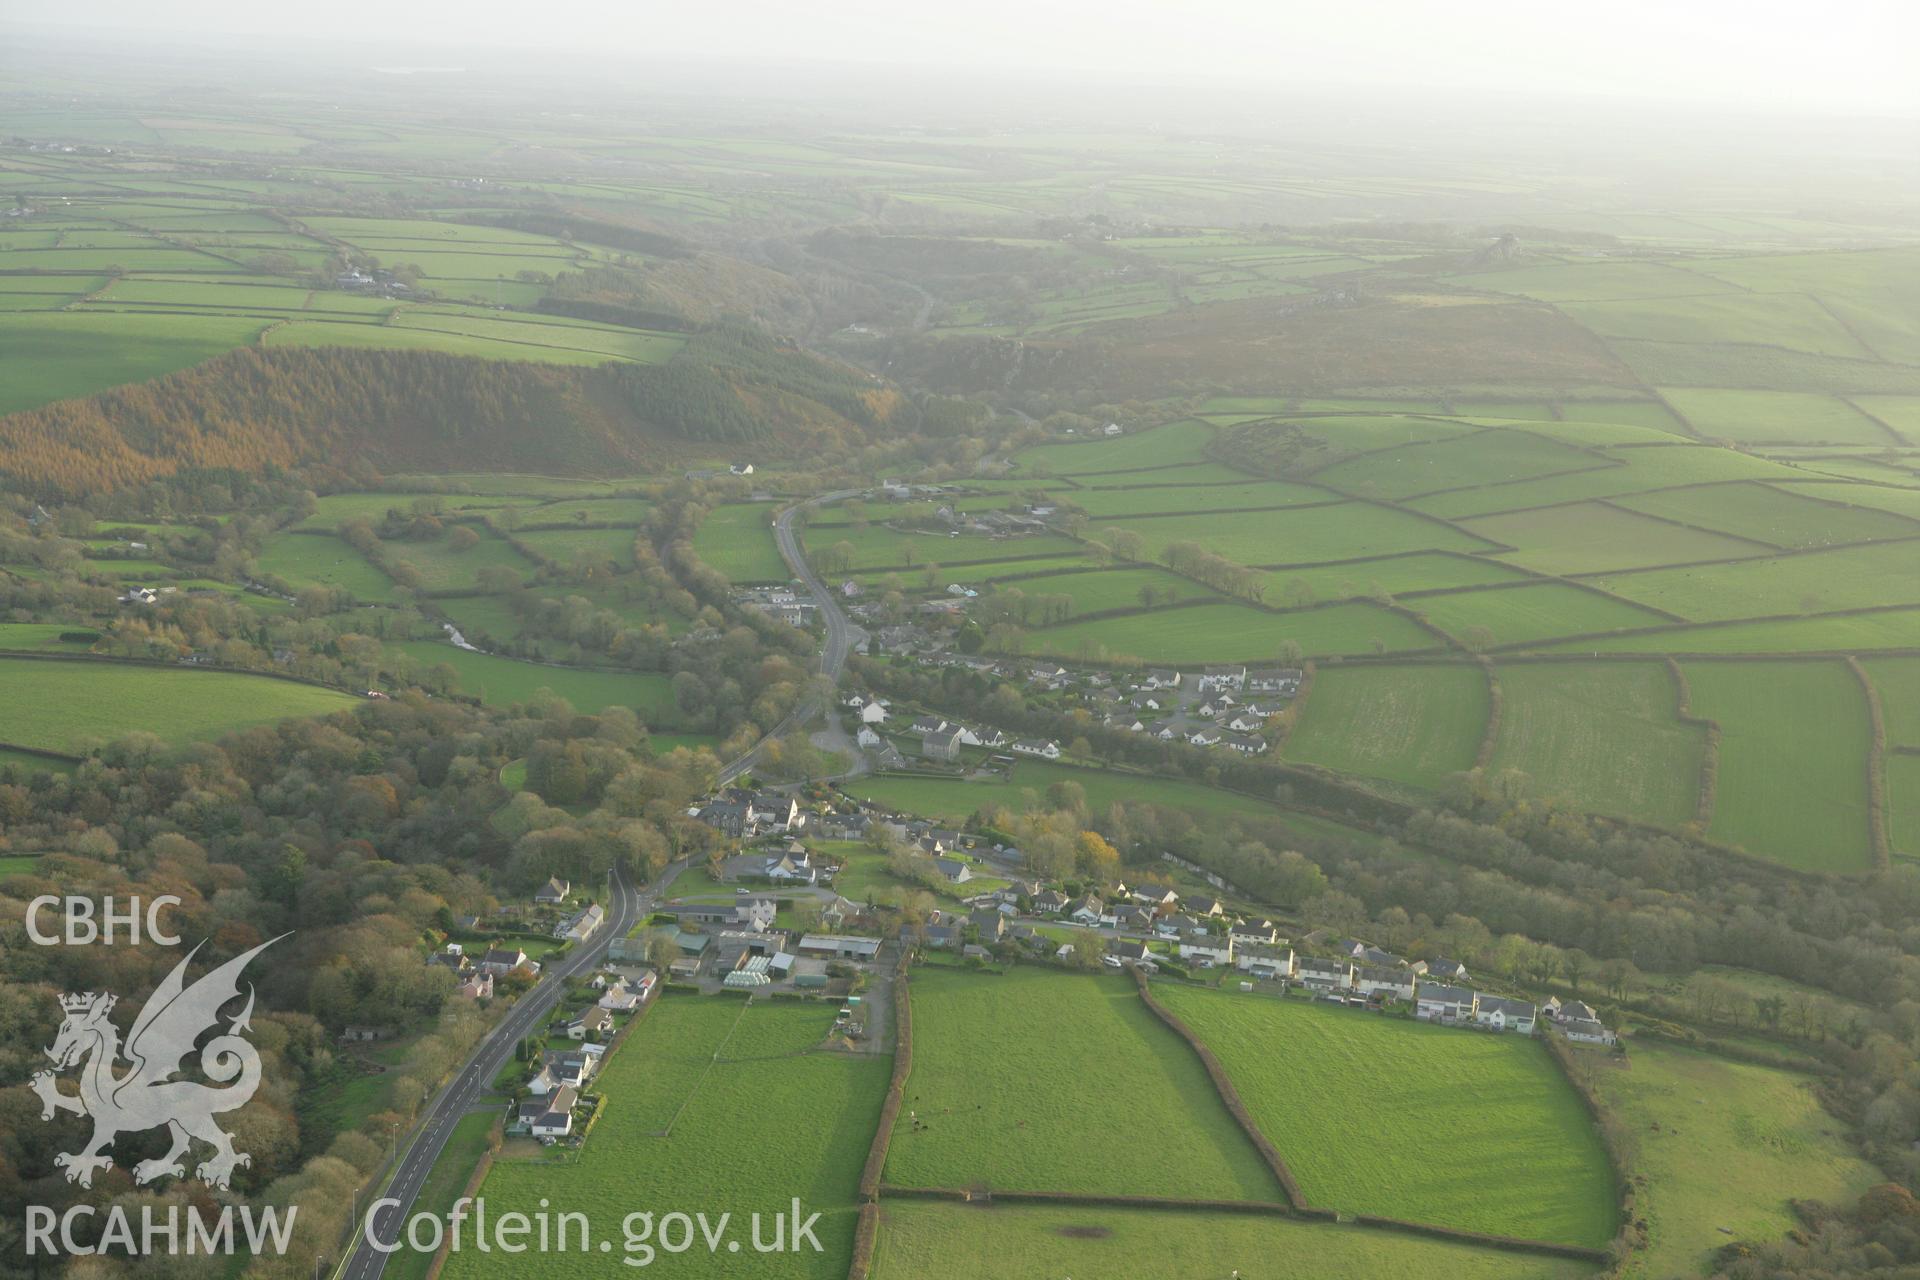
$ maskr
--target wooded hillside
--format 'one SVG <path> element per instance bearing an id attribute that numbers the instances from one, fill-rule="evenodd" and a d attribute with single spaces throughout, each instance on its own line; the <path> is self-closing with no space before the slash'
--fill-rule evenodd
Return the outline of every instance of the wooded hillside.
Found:
<path id="1" fill-rule="evenodd" d="M 494 362 L 429 352 L 299 348 L 243 349 L 157 380 L 0 417 L 0 474 L 26 492 L 53 499 L 128 487 L 183 470 L 230 469 L 251 473 L 312 463 L 362 460 L 382 470 L 478 470 L 632 474 L 712 453 L 714 444 L 749 445 L 762 457 L 815 453 L 852 443 L 889 419 L 899 399 L 861 374 L 744 330 L 715 329 L 697 333 L 674 359 L 657 366 L 611 365 L 589 368 Z"/>

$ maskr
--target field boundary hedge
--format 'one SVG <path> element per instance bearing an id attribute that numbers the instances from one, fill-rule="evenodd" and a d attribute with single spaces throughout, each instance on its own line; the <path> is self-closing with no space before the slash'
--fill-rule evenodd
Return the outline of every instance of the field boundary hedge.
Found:
<path id="1" fill-rule="evenodd" d="M 1486 680 L 1489 698 L 1489 709 L 1481 740 L 1477 747 L 1474 768 L 1484 770 L 1490 766 L 1495 755 L 1503 717 L 1503 690 L 1495 665 L 1490 657 L 1483 654 L 1476 656 Z"/>
<path id="2" fill-rule="evenodd" d="M 1251 1141 L 1278 1181 L 1286 1197 L 1287 1208 L 1296 1211 L 1308 1208 L 1308 1203 L 1291 1170 L 1278 1150 L 1257 1126 L 1223 1067 L 1213 1053 L 1180 1018 L 1162 1005 L 1152 996 L 1146 975 L 1136 967 L 1131 972 L 1144 1005 L 1186 1042 L 1199 1058 L 1227 1109 Z"/>
<path id="3" fill-rule="evenodd" d="M 81 764 L 84 757 L 54 751 L 50 749 L 31 746 L 0 740 L 0 750 L 4 750 L 67 763 Z"/>
<path id="4" fill-rule="evenodd" d="M 1683 725 L 1702 728 L 1705 734 L 1702 759 L 1698 780 L 1694 822 L 1703 830 L 1710 824 L 1717 802 L 1717 779 L 1720 755 L 1721 729 L 1717 721 L 1696 715 L 1692 712 L 1690 682 L 1679 662 L 1669 654 L 1664 661 L 1676 691 L 1676 719 Z"/>
<path id="5" fill-rule="evenodd" d="M 1610 1123 L 1609 1114 L 1583 1074 L 1577 1069 L 1569 1043 L 1550 1033 L 1541 1038 L 1557 1068 L 1572 1088 L 1595 1127 L 1616 1188 L 1618 1220 L 1614 1239 L 1610 1249 L 1598 1251 L 1602 1260 L 1610 1258 L 1617 1264 L 1645 1243 L 1646 1227 L 1634 1219 L 1635 1200 L 1634 1185 L 1629 1173 L 1630 1162 L 1622 1135 Z"/>
<path id="6" fill-rule="evenodd" d="M 1751 544 L 1775 553 L 1786 551 L 1787 546 L 1740 534 L 1699 525 L 1672 517 L 1637 510 L 1626 506 L 1612 498 L 1594 498 L 1592 502 L 1624 514 L 1661 523 L 1699 533 Z M 1647 566 L 1653 568 L 1663 566 Z"/>
<path id="7" fill-rule="evenodd" d="M 1867 708 L 1869 724 L 1869 746 L 1866 765 L 1867 807 L 1870 845 L 1876 869 L 1883 872 L 1891 869 L 1891 853 L 1887 815 L 1885 762 L 1887 735 L 1880 696 L 1863 664 L 1854 655 L 1847 655 L 1845 665 L 1860 686 Z"/>
<path id="8" fill-rule="evenodd" d="M 485 1179 L 503 1142 L 504 1132 L 504 1113 L 497 1115 L 489 1129 L 486 1148 L 477 1162 L 456 1203 L 462 1198 L 471 1199 L 478 1196 Z M 452 1239 L 451 1234 L 435 1252 L 428 1266 L 424 1280 L 437 1280 L 451 1251 Z"/>
<path id="9" fill-rule="evenodd" d="M 1271 749 L 1276 754 L 1284 750 L 1304 710 L 1308 698 L 1312 692 L 1317 665 L 1313 660 L 1309 659 L 1302 662 L 1302 677 L 1294 695 L 1284 712 L 1278 717 L 1279 725 L 1272 738 Z"/>
<path id="10" fill-rule="evenodd" d="M 186 662 L 85 653 L 62 653 L 33 650 L 0 649 L 0 659 L 12 660 L 19 659 L 56 662 L 85 662 L 108 665 L 124 665 L 166 670 L 196 671 L 246 675 L 298 684 L 353 696 L 348 688 L 285 672 L 264 670 L 209 662 Z"/>

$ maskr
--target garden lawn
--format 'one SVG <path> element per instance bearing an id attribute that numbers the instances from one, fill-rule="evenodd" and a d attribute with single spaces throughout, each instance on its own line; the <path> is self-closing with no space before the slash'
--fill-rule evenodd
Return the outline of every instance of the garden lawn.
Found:
<path id="1" fill-rule="evenodd" d="M 594 714 L 609 706 L 628 706 L 649 723 L 672 721 L 675 715 L 670 678 L 660 673 L 556 667 L 462 650 L 446 642 L 406 641 L 390 646 L 411 658 L 423 669 L 444 663 L 452 667 L 459 677 L 459 691 L 478 698 L 487 705 L 503 707 L 530 700 L 542 687 L 567 700 L 577 713 Z"/>
<path id="2" fill-rule="evenodd" d="M 912 975 L 913 1062 L 886 1164 L 885 1181 L 902 1186 L 974 1187 L 1270 1201 L 1282 1198 L 1279 1183 L 1217 1097 L 1197 1056 L 1143 1006 L 1130 979 L 1071 975 L 1021 966 L 1001 975 L 923 968 Z"/>
<path id="3" fill-rule="evenodd" d="M 1436 791 L 1451 775 L 1472 769 L 1490 711 L 1486 677 L 1477 665 L 1460 663 L 1419 666 L 1321 666 L 1282 753 L 1285 758 L 1367 778 Z"/>
<path id="4" fill-rule="evenodd" d="M 1678 826 L 1695 818 L 1706 729 L 1682 724 L 1677 719 L 1677 692 L 1665 662 L 1643 663 L 1521 663 L 1500 665 L 1498 673 L 1503 695 L 1502 715 L 1490 772 L 1514 768 L 1530 776 L 1536 794 L 1560 799 L 1580 810 L 1659 825 Z"/>
<path id="5" fill-rule="evenodd" d="M 814 1230 L 824 1249 L 764 1255 L 744 1246 L 722 1260 L 702 1258 L 698 1275 L 789 1280 L 842 1280 L 851 1262 L 857 1186 L 892 1067 L 890 1057 L 814 1052 L 833 1021 L 832 1005 L 666 994 L 613 1055 L 594 1085 L 606 1107 L 576 1162 L 498 1161 L 482 1185 L 489 1213 L 538 1212 L 541 1202 L 587 1214 L 596 1234 L 621 1249 L 621 1221 L 635 1210 L 732 1213 L 736 1239 L 749 1240 L 748 1215 L 786 1213 L 794 1196 L 820 1219 Z M 573 1279 L 592 1266 L 578 1254 L 529 1252 L 509 1259 L 465 1250 L 451 1256 L 443 1273 L 451 1280 L 498 1276 Z"/>
<path id="6" fill-rule="evenodd" d="M 1867 814 L 1868 721 L 1865 700 L 1856 680 L 1839 661 L 1717 662 L 1702 660 L 1682 664 L 1692 690 L 1692 714 L 1717 721 L 1721 728 L 1716 805 L 1708 835 L 1799 869 L 1823 872 L 1859 872 L 1871 867 Z"/>
<path id="7" fill-rule="evenodd" d="M 1577 1095 L 1543 1046 L 1523 1037 L 1446 1028 L 1306 1001 L 1226 993 L 1162 982 L 1153 993 L 1217 1055 L 1260 1129 L 1288 1162 L 1307 1200 L 1314 1205 L 1490 1233 L 1594 1247 L 1606 1244 L 1615 1232 L 1615 1187 L 1599 1138 Z"/>
<path id="8" fill-rule="evenodd" d="M 1654 1280 L 1705 1273 L 1714 1253 L 1731 1239 L 1775 1241 L 1800 1224 L 1789 1205 L 1795 1198 L 1846 1205 L 1884 1177 L 1854 1153 L 1843 1124 L 1820 1108 L 1812 1078 L 1657 1043 L 1635 1042 L 1628 1068 L 1612 1067 L 1598 1051 L 1577 1051 L 1593 1064 L 1591 1076 L 1601 1101 L 1635 1137 L 1636 1211 L 1648 1224 L 1649 1246 L 1630 1260 L 1622 1275 Z"/>
<path id="9" fill-rule="evenodd" d="M 355 705 L 357 700 L 344 693 L 295 682 L 232 672 L 87 661 L 64 662 L 22 658 L 0 659 L 0 734 L 0 739 L 15 745 L 77 754 L 90 742 L 104 742 L 135 732 L 151 733 L 172 742 L 211 740 L 237 729 L 293 717 L 321 715 Z"/>
<path id="10" fill-rule="evenodd" d="M 1059 1280 L 1062 1276 L 1085 1275 L 1105 1280 L 1165 1280 L 1169 1277 L 1224 1277 L 1234 1274 L 1266 1280 L 1380 1280 L 1403 1277 L 1425 1280 L 1575 1280 L 1593 1273 L 1589 1264 L 1422 1239 L 1403 1234 L 1241 1213 L 1160 1211 L 1102 1206 L 988 1205 L 896 1199 L 884 1201 L 872 1275 L 878 1280 Z"/>

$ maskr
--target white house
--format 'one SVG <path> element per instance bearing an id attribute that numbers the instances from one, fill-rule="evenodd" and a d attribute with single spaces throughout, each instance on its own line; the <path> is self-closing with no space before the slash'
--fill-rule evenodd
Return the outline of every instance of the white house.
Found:
<path id="1" fill-rule="evenodd" d="M 1179 958 L 1192 961 L 1203 967 L 1224 967 L 1233 964 L 1235 954 L 1232 942 L 1230 938 L 1205 941 L 1182 941 L 1178 947 Z"/>
<path id="2" fill-rule="evenodd" d="M 1410 1001 L 1414 998 L 1416 982 L 1411 970 L 1388 967 L 1361 966 L 1355 970 L 1353 988 L 1359 994 L 1369 996 L 1378 995 L 1387 999 Z"/>
<path id="3" fill-rule="evenodd" d="M 1057 742 L 1028 739 L 1018 739 L 1011 744 L 1011 750 L 1016 753 L 1052 760 L 1060 758 L 1061 750 Z"/>
<path id="4" fill-rule="evenodd" d="M 870 725 L 862 724 L 855 737 L 857 745 L 863 749 L 879 747 L 884 740 Z"/>
<path id="5" fill-rule="evenodd" d="M 1294 976 L 1295 956 L 1290 949 L 1273 950 L 1244 948 L 1235 940 L 1235 965 L 1239 971 L 1257 979 L 1270 980 L 1287 980 Z"/>
<path id="6" fill-rule="evenodd" d="M 1536 1026 L 1537 1010 L 1532 1003 L 1500 997 L 1484 995 L 1479 998 L 1474 1016 L 1476 1023 L 1494 1030 L 1530 1035 Z"/>
<path id="7" fill-rule="evenodd" d="M 1349 961 L 1304 957 L 1297 960 L 1295 967 L 1295 978 L 1301 985 L 1318 992 L 1343 992 L 1352 988 L 1353 966 Z"/>

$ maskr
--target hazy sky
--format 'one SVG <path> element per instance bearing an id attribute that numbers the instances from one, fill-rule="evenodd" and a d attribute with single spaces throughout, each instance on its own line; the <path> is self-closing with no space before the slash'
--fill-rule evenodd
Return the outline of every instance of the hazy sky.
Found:
<path id="1" fill-rule="evenodd" d="M 598 57 L 836 61 L 1022 72 L 1061 69 L 1112 77 L 1278 87 L 1338 85 L 1564 91 L 1769 109 L 1920 116 L 1920 79 L 1910 68 L 1920 44 L 1920 1 L 1901 0 L 1605 0 L 1584 6 L 1529 0 L 1032 0 L 543 0 L 329 0 L 320 32 L 312 6 L 233 0 L 67 0 L 55 6 L 0 0 L 0 17 L 132 31 L 161 24 L 170 32 L 262 33 L 283 37 L 285 50 L 314 35 L 363 36 L 373 45 L 441 46 L 450 58 L 462 43 L 578 48 Z"/>

